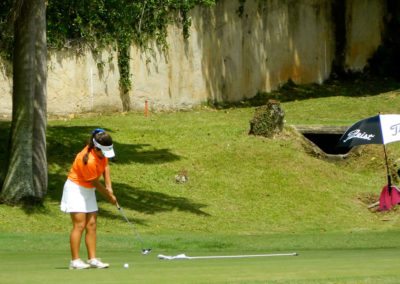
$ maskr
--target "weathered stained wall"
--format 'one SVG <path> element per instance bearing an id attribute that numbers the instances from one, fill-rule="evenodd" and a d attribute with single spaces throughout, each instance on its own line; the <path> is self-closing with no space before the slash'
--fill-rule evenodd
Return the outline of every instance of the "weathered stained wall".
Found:
<path id="1" fill-rule="evenodd" d="M 207 21 L 202 25 L 196 22 L 194 27 L 202 33 L 200 45 L 203 52 L 202 65 L 210 97 L 218 100 L 222 99 L 231 101 L 254 96 L 259 91 L 269 91 L 276 88 L 290 78 L 297 83 L 322 82 L 330 73 L 334 44 L 330 14 L 330 1 L 287 1 L 272 0 L 268 1 L 247 1 L 243 14 L 240 19 L 236 13 L 237 1 L 223 1 L 216 8 L 216 12 L 196 18 L 200 21 Z M 211 25 L 207 20 L 211 18 Z"/>
<path id="2" fill-rule="evenodd" d="M 367 63 L 367 60 L 371 57 L 382 41 L 382 33 L 384 28 L 383 23 L 383 18 L 385 14 L 386 8 L 383 4 L 384 1 L 376 0 L 348 0 L 346 3 L 347 40 L 345 64 L 348 69 L 355 71 L 359 71 L 363 69 Z"/>
<path id="3" fill-rule="evenodd" d="M 169 48 L 167 53 L 163 53 L 154 45 L 151 51 L 144 52 L 132 46 L 131 63 L 133 88 L 130 95 L 133 109 L 142 109 L 146 99 L 152 109 L 172 109 L 189 108 L 209 100 L 217 100 L 236 101 L 254 96 L 258 91 L 272 91 L 290 79 L 299 84 L 315 82 L 321 83 L 329 77 L 335 54 L 334 26 L 331 9 L 333 0 L 246 0 L 243 15 L 239 16 L 237 10 L 240 2 L 231 0 L 220 0 L 215 7 L 196 9 L 192 14 L 191 36 L 184 41 L 180 27 L 170 26 L 168 40 Z M 88 50 L 78 55 L 70 50 L 50 54 L 48 78 L 48 114 L 63 114 L 93 111 L 118 111 L 122 109 L 118 85 L 119 74 L 115 51 L 104 51 L 100 58 L 94 58 Z M 385 9 L 383 0 L 351 0 L 346 2 L 347 40 L 345 61 L 347 70 L 361 70 L 366 64 L 368 59 L 380 44 L 382 27 Z M 0 114 L 11 114 L 11 81 L 0 71 Z"/>

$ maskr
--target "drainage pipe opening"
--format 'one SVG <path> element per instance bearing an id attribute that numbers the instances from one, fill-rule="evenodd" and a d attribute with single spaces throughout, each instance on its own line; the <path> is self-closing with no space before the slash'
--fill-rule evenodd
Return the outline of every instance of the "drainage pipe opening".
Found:
<path id="1" fill-rule="evenodd" d="M 294 126 L 306 139 L 310 141 L 326 154 L 331 155 L 337 155 L 341 156 L 346 155 L 350 152 L 351 148 L 347 148 L 337 147 L 340 138 L 347 129 L 349 127 L 335 126 Z"/>

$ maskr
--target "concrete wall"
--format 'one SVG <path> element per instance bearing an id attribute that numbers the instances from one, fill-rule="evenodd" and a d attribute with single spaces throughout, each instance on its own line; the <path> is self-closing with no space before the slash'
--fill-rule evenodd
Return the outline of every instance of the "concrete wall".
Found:
<path id="1" fill-rule="evenodd" d="M 0 114 L 1 118 L 6 118 L 10 116 L 12 112 L 12 98 L 11 96 L 12 92 L 12 81 L 8 78 L 11 76 L 8 71 L 9 67 L 7 64 L 0 63 Z"/>
<path id="2" fill-rule="evenodd" d="M 386 10 L 383 0 L 348 0 L 346 9 L 347 35 L 347 42 L 345 64 L 348 69 L 355 71 L 359 71 L 363 69 L 367 63 L 367 60 L 371 57 L 382 41 L 382 33 L 384 28 L 383 24 L 383 20 Z"/>
<path id="3" fill-rule="evenodd" d="M 119 97 L 118 84 L 119 76 L 117 58 L 116 54 L 109 50 L 104 52 L 95 59 L 92 53 L 87 50 L 78 55 L 72 51 L 63 51 L 50 54 L 48 65 L 48 112 L 52 114 L 57 114 L 86 112 L 107 110 L 108 111 L 117 111 L 121 109 L 121 101 Z M 98 66 L 99 62 L 106 62 L 104 68 Z"/>
<path id="4" fill-rule="evenodd" d="M 164 54 L 158 47 L 153 45 L 145 52 L 133 46 L 131 50 L 132 56 L 131 65 L 133 86 L 130 96 L 132 108 L 142 110 L 147 99 L 151 109 L 161 110 L 191 108 L 208 100 L 222 101 L 236 101 L 252 97 L 259 91 L 270 91 L 276 89 L 290 79 L 299 84 L 315 82 L 321 83 L 329 77 L 335 52 L 334 26 L 331 8 L 333 0 L 246 0 L 242 17 L 236 13 L 240 2 L 231 0 L 220 0 L 214 8 L 200 8 L 192 11 L 192 24 L 190 37 L 184 41 L 181 29 L 175 26 L 170 26 L 168 39 L 169 49 Z M 122 106 L 118 85 L 119 75 L 115 52 L 111 50 L 105 51 L 96 59 L 89 51 L 82 50 L 79 54 L 71 51 L 52 52 L 49 56 L 48 89 L 48 114 L 62 114 L 99 111 L 122 111 Z M 361 70 L 381 42 L 382 23 L 385 11 L 383 0 L 351 0 L 347 2 L 347 26 L 346 67 L 350 70 Z M 9 115 L 11 111 L 11 96 L 12 84 L 4 69 L 0 74 L 0 115 Z"/>

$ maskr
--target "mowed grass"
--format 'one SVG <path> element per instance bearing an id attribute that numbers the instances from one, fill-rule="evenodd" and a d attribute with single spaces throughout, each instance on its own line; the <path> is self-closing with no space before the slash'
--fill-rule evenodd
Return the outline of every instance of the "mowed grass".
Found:
<path id="1" fill-rule="evenodd" d="M 186 247 L 186 250 L 169 248 L 161 249 L 157 246 L 151 254 L 144 256 L 132 247 L 131 237 L 102 235 L 99 244 L 99 252 L 112 266 L 106 270 L 69 271 L 66 264 L 69 262 L 68 247 L 62 234 L 37 234 L 29 236 L 25 234 L 2 234 L 0 240 L 3 245 L 0 276 L 3 283 L 127 283 L 398 283 L 397 272 L 394 268 L 400 249 L 386 244 L 396 240 L 398 232 L 386 232 L 378 234 L 356 234 L 352 237 L 344 235 L 299 235 L 295 238 L 286 235 L 276 236 L 249 236 L 245 237 L 221 236 L 213 236 L 223 244 L 231 243 L 231 247 L 215 249 Z M 297 245 L 300 249 L 295 251 L 300 255 L 296 256 L 185 260 L 158 260 L 157 253 L 174 255 L 185 252 L 188 256 L 210 256 L 292 252 Z M 170 236 L 160 236 L 150 239 L 156 246 L 163 243 L 185 248 L 185 240 Z M 203 245 L 211 242 L 210 236 L 201 238 L 188 234 L 186 238 Z M 379 239 L 383 246 L 369 247 Z M 276 249 L 286 245 L 287 251 Z M 123 267 L 124 263 L 130 264 L 128 270 Z M 363 241 L 366 246 L 361 248 Z M 314 238 L 314 244 L 309 243 Z"/>
<path id="2" fill-rule="evenodd" d="M 1 283 L 55 283 L 75 283 L 95 281 L 101 283 L 316 283 L 396 283 L 396 270 L 392 268 L 400 249 L 398 240 L 400 220 L 398 210 L 385 213 L 372 212 L 366 207 L 376 199 L 387 180 L 382 145 L 364 147 L 358 154 L 342 161 L 328 161 L 309 154 L 304 147 L 304 142 L 290 125 L 349 125 L 365 117 L 383 113 L 399 113 L 400 97 L 398 90 L 379 94 L 352 97 L 344 96 L 325 96 L 282 102 L 286 115 L 286 126 L 283 133 L 272 139 L 248 136 L 249 122 L 255 112 L 253 107 L 217 109 L 204 108 L 188 112 L 152 113 L 147 117 L 139 113 L 78 116 L 74 118 L 49 120 L 48 133 L 49 192 L 42 208 L 23 208 L 0 205 L 0 275 Z M 140 245 L 131 229 L 119 214 L 117 209 L 99 198 L 99 256 L 113 265 L 107 271 L 66 271 L 69 260 L 68 233 L 70 229 L 70 217 L 60 212 L 58 207 L 64 181 L 75 154 L 82 148 L 92 129 L 102 126 L 112 134 L 117 155 L 111 166 L 114 190 L 121 205 L 144 239 L 145 245 L 153 248 L 153 253 L 145 257 L 140 254 Z M 159 261 L 156 254 L 218 255 L 256 254 L 296 251 L 299 257 L 181 261 Z M 399 142 L 387 146 L 391 163 L 400 156 Z M 181 171 L 186 171 L 190 181 L 183 184 L 176 183 L 175 178 Z M 8 123 L 0 122 L 2 144 L 6 144 Z M 124 262 L 132 264 L 129 270 L 121 268 Z M 82 258 L 86 255 L 82 246 Z"/>
<path id="3" fill-rule="evenodd" d="M 275 257 L 236 259 L 220 259 L 198 260 L 164 261 L 152 257 L 132 256 L 129 252 L 115 251 L 103 254 L 114 266 L 106 270 L 70 271 L 64 267 L 67 260 L 65 254 L 52 252 L 27 254 L 21 253 L 15 253 L 8 256 L 7 262 L 1 260 L 2 268 L 0 274 L 3 283 L 136 283 L 398 283 L 398 272 L 392 267 L 397 260 L 400 250 L 396 249 L 385 250 L 377 249 L 372 251 L 360 250 L 308 251 L 296 257 Z M 128 269 L 123 268 L 124 260 L 131 265 Z"/>

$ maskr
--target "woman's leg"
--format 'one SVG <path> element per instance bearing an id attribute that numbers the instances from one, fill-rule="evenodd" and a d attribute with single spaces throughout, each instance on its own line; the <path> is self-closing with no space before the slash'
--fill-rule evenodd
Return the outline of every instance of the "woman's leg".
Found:
<path id="1" fill-rule="evenodd" d="M 86 218 L 86 213 L 71 213 L 71 218 L 73 226 L 73 227 L 70 234 L 70 242 L 71 254 L 72 260 L 79 259 L 79 254 L 81 238 L 87 222 L 86 223 L 87 216 Z"/>
<path id="2" fill-rule="evenodd" d="M 88 259 L 92 259 L 96 258 L 96 237 L 97 217 L 97 212 L 90 212 L 92 213 L 87 213 L 86 224 L 86 234 L 85 239 L 87 250 L 88 255 Z"/>
<path id="3" fill-rule="evenodd" d="M 90 266 L 94 268 L 108 268 L 109 264 L 108 263 L 104 263 L 97 259 L 96 256 L 96 230 L 97 216 L 97 212 L 87 213 L 86 232 L 86 238 L 85 236 L 86 245 L 88 253 L 88 257 Z"/>

